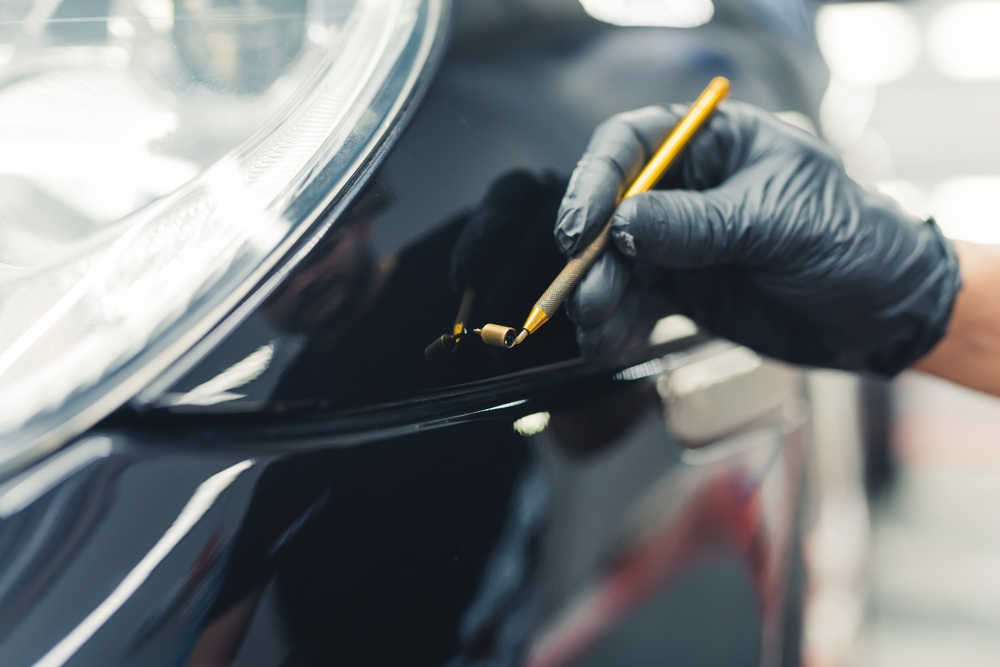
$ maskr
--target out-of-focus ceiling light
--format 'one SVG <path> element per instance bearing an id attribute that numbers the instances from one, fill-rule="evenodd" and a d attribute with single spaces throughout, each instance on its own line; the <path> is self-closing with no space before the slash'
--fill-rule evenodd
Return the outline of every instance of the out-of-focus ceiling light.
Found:
<path id="1" fill-rule="evenodd" d="M 882 135 L 874 127 L 868 127 L 864 131 L 852 145 L 842 150 L 842 160 L 847 173 L 855 180 L 862 184 L 870 184 L 875 181 L 888 179 L 892 177 L 895 171 L 891 149 Z"/>
<path id="2" fill-rule="evenodd" d="M 848 84 L 834 76 L 831 80 L 820 106 L 820 122 L 825 138 L 831 143 L 839 148 L 844 149 L 852 145 L 861 137 L 868 125 L 875 108 L 877 92 L 875 86 L 857 86 Z"/>
<path id="3" fill-rule="evenodd" d="M 884 84 L 901 78 L 914 67 L 920 55 L 920 35 L 918 26 L 910 11 L 895 4 L 883 2 L 826 5 L 819 10 L 817 17 L 817 36 L 822 53 L 835 77 L 849 84 L 863 86 Z"/>
<path id="4" fill-rule="evenodd" d="M 898 179 L 876 181 L 874 184 L 878 191 L 894 199 L 903 210 L 920 219 L 926 219 L 930 214 L 927 204 L 927 197 L 921 187 L 909 181 Z"/>
<path id="5" fill-rule="evenodd" d="M 944 182 L 933 191 L 930 198 L 930 211 L 935 217 L 945 235 L 951 238 L 979 243 L 1000 243 L 1000 175 L 982 175 L 957 177 Z"/>
<path id="6" fill-rule="evenodd" d="M 714 14 L 714 6 L 711 0 L 579 0 L 587 13 L 597 19 L 608 23 L 625 26 L 651 26 L 689 28 L 699 26 L 709 22 Z"/>
<path id="7" fill-rule="evenodd" d="M 966 81 L 1000 80 L 1000 0 L 975 0 L 951 5 L 938 12 L 931 20 L 928 27 L 927 44 L 929 58 L 941 72 L 955 79 Z"/>
<path id="8" fill-rule="evenodd" d="M 952 178 L 943 182 L 926 195 L 923 189 L 915 183 L 903 180 L 877 181 L 875 185 L 879 191 L 895 199 L 904 210 L 921 219 L 933 215 L 946 236 L 950 238 L 979 243 L 1000 243 L 1000 175 L 978 175 Z"/>

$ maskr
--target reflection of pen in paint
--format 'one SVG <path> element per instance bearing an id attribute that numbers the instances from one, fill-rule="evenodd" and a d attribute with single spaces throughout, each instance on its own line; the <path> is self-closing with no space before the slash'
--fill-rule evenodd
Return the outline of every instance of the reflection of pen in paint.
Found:
<path id="1" fill-rule="evenodd" d="M 511 339 L 512 328 L 493 324 L 482 327 L 482 340 L 488 344 L 510 348 L 522 342 L 549 320 L 608 246 L 610 241 L 611 220 L 610 219 L 598 236 L 581 252 L 571 259 L 532 308 L 520 331 Z M 715 77 L 671 132 L 632 184 L 622 199 L 647 191 L 655 184 L 714 111 L 720 102 L 729 95 L 730 82 L 725 77 Z"/>
<path id="2" fill-rule="evenodd" d="M 452 332 L 441 336 L 430 344 L 425 350 L 425 355 L 428 359 L 438 356 L 443 353 L 453 353 L 464 335 L 468 334 L 465 323 L 469 316 L 474 300 L 475 294 L 472 289 L 467 289 L 463 294 Z"/>
<path id="3" fill-rule="evenodd" d="M 465 290 L 452 333 L 443 335 L 430 344 L 425 350 L 425 356 L 430 359 L 439 356 L 443 353 L 454 353 L 463 337 L 469 333 L 465 325 L 466 321 L 471 310 L 474 294 L 473 290 Z M 488 323 L 481 328 L 474 328 L 471 332 L 481 337 L 484 342 L 491 345 L 509 348 L 514 346 L 517 334 L 516 329 Z"/>
<path id="4" fill-rule="evenodd" d="M 469 333 L 465 325 L 471 311 L 475 294 L 473 290 L 469 289 L 464 292 L 452 332 L 441 336 L 430 344 L 425 350 L 425 355 L 428 359 L 437 357 L 445 353 L 454 353 L 463 337 Z M 471 332 L 481 337 L 485 343 L 496 346 L 509 348 L 514 346 L 517 334 L 517 329 L 493 324 L 487 324 L 480 328 L 475 328 Z"/>

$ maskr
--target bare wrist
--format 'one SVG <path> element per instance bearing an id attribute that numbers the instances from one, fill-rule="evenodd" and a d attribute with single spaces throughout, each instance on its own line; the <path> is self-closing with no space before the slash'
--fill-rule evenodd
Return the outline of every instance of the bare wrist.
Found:
<path id="1" fill-rule="evenodd" d="M 1000 305 L 1000 246 L 953 241 L 964 283 L 958 294 L 945 337 L 926 355 L 915 364 L 914 368 L 978 390 L 1000 396 Z"/>

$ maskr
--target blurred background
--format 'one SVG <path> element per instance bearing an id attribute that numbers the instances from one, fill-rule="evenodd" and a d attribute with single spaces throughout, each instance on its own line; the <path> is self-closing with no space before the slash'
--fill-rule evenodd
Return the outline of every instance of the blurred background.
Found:
<path id="1" fill-rule="evenodd" d="M 890 445 L 894 462 L 882 471 L 887 483 L 871 497 L 867 561 L 867 583 L 862 619 L 854 640 L 824 654 L 822 633 L 812 632 L 812 662 L 881 667 L 943 665 L 970 667 L 1000 664 L 1000 447 L 1000 401 L 917 374 L 906 374 L 892 385 Z M 948 236 L 981 243 L 1000 243 L 1000 2 L 992 0 L 925 0 L 901 3 L 852 3 L 824 5 L 817 15 L 817 38 L 831 71 L 831 82 L 820 113 L 823 134 L 842 150 L 846 166 L 853 176 L 896 198 L 907 209 L 920 217 L 934 215 Z"/>
<path id="2" fill-rule="evenodd" d="M 870 533 L 848 525 L 838 554 L 849 561 L 853 550 L 863 552 L 865 580 L 862 605 L 848 596 L 811 605 L 807 637 L 807 664 L 846 664 L 873 667 L 943 665 L 970 667 L 1000 664 L 1000 450 L 1000 401 L 917 374 L 906 374 L 892 384 L 888 458 L 876 463 L 882 484 L 870 490 Z M 981 243 L 1000 243 L 1000 4 L 992 0 L 927 0 L 910 2 L 827 4 L 817 12 L 817 36 L 832 77 L 820 114 L 823 135 L 843 152 L 846 167 L 856 179 L 884 191 L 917 216 L 934 215 L 948 236 Z"/>

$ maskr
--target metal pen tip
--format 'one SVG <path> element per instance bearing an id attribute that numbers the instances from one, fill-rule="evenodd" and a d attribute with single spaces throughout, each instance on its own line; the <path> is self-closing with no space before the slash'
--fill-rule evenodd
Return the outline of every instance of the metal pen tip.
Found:
<path id="1" fill-rule="evenodd" d="M 479 329 L 473 329 L 473 332 L 481 337 L 484 343 L 499 347 L 510 348 L 516 345 L 516 339 L 517 333 L 515 329 L 501 325 L 493 324 L 487 324 Z"/>

